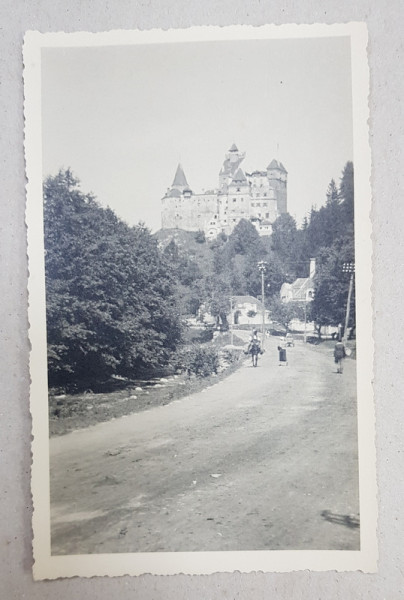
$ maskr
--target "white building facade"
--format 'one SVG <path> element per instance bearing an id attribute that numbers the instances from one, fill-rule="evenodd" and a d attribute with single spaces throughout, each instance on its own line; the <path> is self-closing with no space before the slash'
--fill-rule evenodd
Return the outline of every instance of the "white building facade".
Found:
<path id="1" fill-rule="evenodd" d="M 253 223 L 260 235 L 270 235 L 272 231 L 272 223 L 283 213 L 287 213 L 287 171 L 281 163 L 273 159 L 265 171 L 244 172 L 240 165 L 245 157 L 245 153 L 240 152 L 234 143 L 227 153 L 219 174 L 219 188 L 200 194 L 194 194 L 188 183 L 181 165 L 178 166 L 173 183 L 162 199 L 162 229 L 180 229 L 188 231 L 203 231 L 208 239 L 214 239 L 222 232 L 229 235 L 241 219 L 247 219 Z"/>

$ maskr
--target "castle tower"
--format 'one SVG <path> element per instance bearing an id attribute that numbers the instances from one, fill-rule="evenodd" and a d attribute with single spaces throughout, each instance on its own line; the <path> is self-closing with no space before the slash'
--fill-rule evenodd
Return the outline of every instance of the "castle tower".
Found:
<path id="1" fill-rule="evenodd" d="M 287 172 L 282 163 L 274 159 L 273 159 L 267 168 L 267 177 L 273 190 L 274 189 L 277 201 L 277 209 L 280 214 L 287 212 Z"/>
<path id="2" fill-rule="evenodd" d="M 162 218 L 162 229 L 179 228 L 183 228 L 186 221 L 184 218 L 184 200 L 192 198 L 192 192 L 189 186 L 183 169 L 180 163 L 178 165 L 172 185 L 167 191 L 165 195 L 162 199 L 162 210 L 161 214 Z"/>
<path id="3" fill-rule="evenodd" d="M 219 174 L 219 191 L 226 193 L 228 184 L 231 182 L 239 166 L 245 157 L 245 153 L 240 152 L 234 142 L 228 151 L 225 156 L 225 160 Z"/>
<path id="4" fill-rule="evenodd" d="M 188 189 L 189 191 L 189 186 L 183 169 L 181 164 L 178 164 L 174 179 L 171 188 L 171 190 L 175 189 L 181 192 L 181 193 L 185 191 L 184 190 Z"/>
<path id="5" fill-rule="evenodd" d="M 213 191 L 202 194 L 194 194 L 190 188 L 182 166 L 179 164 L 176 171 L 173 182 L 162 199 L 162 229 L 181 229 L 185 231 L 195 231 L 202 230 L 206 231 L 211 220 L 218 213 L 217 200 L 217 192 Z"/>

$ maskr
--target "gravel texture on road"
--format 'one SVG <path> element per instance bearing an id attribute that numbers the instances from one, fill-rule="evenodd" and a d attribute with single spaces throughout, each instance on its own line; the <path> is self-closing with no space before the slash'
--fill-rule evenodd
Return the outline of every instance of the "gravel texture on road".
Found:
<path id="1" fill-rule="evenodd" d="M 277 339 L 269 338 L 257 368 L 253 368 L 248 360 L 233 374 L 203 391 L 165 405 L 50 439 L 52 554 L 178 551 L 302 550 L 359 550 L 358 467 L 355 360 L 346 360 L 343 375 L 337 375 L 331 348 L 314 347 L 298 341 L 294 348 L 287 349 L 288 365 L 278 366 Z"/>

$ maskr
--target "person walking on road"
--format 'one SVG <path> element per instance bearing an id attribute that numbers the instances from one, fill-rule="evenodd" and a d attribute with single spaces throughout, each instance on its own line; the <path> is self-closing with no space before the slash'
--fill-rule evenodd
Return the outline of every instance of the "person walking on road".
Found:
<path id="1" fill-rule="evenodd" d="M 250 353 L 252 357 L 252 364 L 255 368 L 256 367 L 258 363 L 258 355 L 262 353 L 260 341 L 258 335 L 258 331 L 253 329 L 248 346 L 247 353 Z"/>
<path id="2" fill-rule="evenodd" d="M 346 356 L 346 353 L 344 343 L 340 340 L 335 344 L 334 351 L 334 360 L 337 365 L 337 373 L 342 375 L 343 371 L 343 360 Z"/>
<path id="3" fill-rule="evenodd" d="M 287 358 L 286 348 L 284 343 L 283 342 L 276 348 L 278 349 L 279 357 L 279 366 L 283 366 L 283 365 L 287 366 L 288 365 Z"/>

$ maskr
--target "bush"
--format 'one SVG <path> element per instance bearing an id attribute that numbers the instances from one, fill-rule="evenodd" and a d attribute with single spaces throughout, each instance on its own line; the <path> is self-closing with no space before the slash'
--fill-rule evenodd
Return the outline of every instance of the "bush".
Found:
<path id="1" fill-rule="evenodd" d="M 237 362 L 238 362 L 243 353 L 243 349 L 242 347 L 238 349 L 231 349 L 225 348 L 220 351 L 220 366 L 224 369 L 228 368 L 228 367 Z"/>
<path id="2" fill-rule="evenodd" d="M 217 349 L 211 346 L 205 347 L 197 345 L 193 345 L 193 346 L 182 349 L 177 356 L 176 364 L 176 368 L 187 372 L 188 375 L 195 375 L 199 377 L 206 377 L 215 373 L 217 373 L 219 365 L 219 357 Z"/>
<path id="3" fill-rule="evenodd" d="M 198 231 L 195 236 L 195 240 L 196 242 L 201 244 L 206 242 L 206 239 L 205 234 L 203 230 L 198 230 Z"/>

